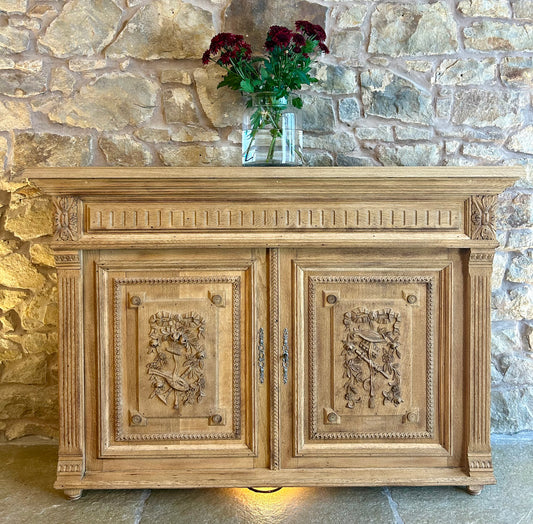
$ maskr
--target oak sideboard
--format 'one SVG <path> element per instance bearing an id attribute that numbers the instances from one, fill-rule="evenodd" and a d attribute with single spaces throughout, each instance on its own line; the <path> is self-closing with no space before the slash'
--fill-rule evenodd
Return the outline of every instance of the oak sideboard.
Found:
<path id="1" fill-rule="evenodd" d="M 494 480 L 490 444 L 490 280 L 495 241 L 496 196 L 521 176 L 520 167 L 239 168 L 196 167 L 192 168 L 63 168 L 29 169 L 24 174 L 54 200 L 55 212 L 54 250 L 59 283 L 59 334 L 60 440 L 56 487 L 75 500 L 84 489 L 297 486 L 463 485 L 474 495 Z"/>

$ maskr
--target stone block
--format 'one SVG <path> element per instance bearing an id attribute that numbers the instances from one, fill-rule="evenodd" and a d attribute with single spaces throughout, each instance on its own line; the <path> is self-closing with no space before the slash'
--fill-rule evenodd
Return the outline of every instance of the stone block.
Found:
<path id="1" fill-rule="evenodd" d="M 496 322 L 493 326 L 491 341 L 491 352 L 492 360 L 496 362 L 501 372 L 505 372 L 507 369 L 500 366 L 500 358 L 511 355 L 520 350 L 521 346 L 521 337 L 518 328 L 519 322 L 515 322 L 510 325 L 505 322 L 501 328 Z"/>
<path id="2" fill-rule="evenodd" d="M 45 286 L 41 289 L 24 304 L 17 308 L 20 314 L 21 325 L 23 329 L 30 331 L 57 326 L 58 311 L 57 306 L 57 288 L 53 285 L 47 282 Z"/>
<path id="3" fill-rule="evenodd" d="M 0 337 L 0 363 L 15 360 L 21 358 L 22 354 L 22 347 L 17 342 L 7 339 L 3 337 Z M 0 410 L 0 420 L 2 417 L 1 408 Z"/>
<path id="4" fill-rule="evenodd" d="M 533 388 L 503 388 L 492 391 L 491 414 L 491 419 L 492 431 L 495 433 L 512 433 L 529 429 L 533 429 Z"/>
<path id="5" fill-rule="evenodd" d="M 98 141 L 99 146 L 105 157 L 108 165 L 115 166 L 123 166 L 130 167 L 151 165 L 152 161 L 152 155 L 148 149 L 141 143 L 132 138 L 130 135 L 112 135 L 108 136 L 101 136 Z"/>
<path id="6" fill-rule="evenodd" d="M 7 55 L 17 53 L 21 53 L 28 49 L 30 40 L 29 33 L 27 30 L 15 28 L 11 26 L 6 25 L 4 26 L 0 26 L 0 55 Z"/>
<path id="7" fill-rule="evenodd" d="M 533 385 L 533 359 L 529 356 L 521 357 L 516 355 L 511 358 L 507 369 L 503 377 L 503 382 L 510 385 L 517 386 Z"/>
<path id="8" fill-rule="evenodd" d="M 524 254 L 519 254 L 512 257 L 511 262 L 507 271 L 506 278 L 509 282 L 528 283 L 533 282 L 533 253 L 531 252 Z"/>
<path id="9" fill-rule="evenodd" d="M 368 10 L 368 5 L 364 3 L 358 3 L 350 2 L 349 4 L 338 7 L 334 7 L 332 11 L 332 18 L 335 20 L 337 28 L 344 29 L 359 27 L 363 22 Z"/>
<path id="10" fill-rule="evenodd" d="M 69 60 L 68 65 L 69 69 L 74 72 L 83 72 L 92 71 L 104 68 L 107 66 L 107 62 L 105 59 L 85 58 L 73 58 Z"/>
<path id="11" fill-rule="evenodd" d="M 46 381 L 46 354 L 35 354 L 33 355 L 25 355 L 20 359 L 15 360 L 4 363 L 3 367 L 0 371 L 0 383 L 13 383 L 35 385 L 43 385 Z"/>
<path id="12" fill-rule="evenodd" d="M 481 17 L 510 18 L 511 12 L 508 0 L 461 0 L 458 4 L 457 9 L 459 12 L 468 17 Z"/>
<path id="13" fill-rule="evenodd" d="M 215 33 L 212 15 L 209 11 L 203 9 L 178 0 L 157 0 L 141 7 L 126 24 L 116 39 L 106 50 L 106 55 L 113 58 L 132 57 L 144 60 L 200 58 L 209 45 L 211 39 Z"/>
<path id="14" fill-rule="evenodd" d="M 22 133 L 15 135 L 14 150 L 14 171 L 19 172 L 23 169 L 29 167 L 63 167 L 86 166 L 90 164 L 92 160 L 92 142 L 90 136 L 66 136 L 49 133 Z"/>
<path id="15" fill-rule="evenodd" d="M 343 153 L 337 155 L 337 166 L 355 166 L 359 167 L 372 166 L 378 165 L 373 159 L 354 154 L 341 154 Z"/>
<path id="16" fill-rule="evenodd" d="M 502 58 L 500 66 L 500 76 L 503 83 L 510 87 L 533 87 L 533 57 L 506 57 Z"/>
<path id="17" fill-rule="evenodd" d="M 27 0 L 0 0 L 0 10 L 9 13 L 25 13 L 27 8 L 28 2 Z"/>
<path id="18" fill-rule="evenodd" d="M 37 271 L 28 259 L 24 255 L 17 253 L 13 253 L 0 259 L 0 285 L 12 288 L 27 289 L 34 289 L 39 288 L 44 284 L 45 280 L 44 276 L 37 272 Z"/>
<path id="19" fill-rule="evenodd" d="M 323 132 L 333 132 L 335 125 L 335 119 L 332 99 L 328 97 L 306 95 L 304 98 L 304 103 L 302 115 L 302 123 L 304 131 Z"/>
<path id="20" fill-rule="evenodd" d="M 509 22 L 504 22 L 488 20 L 478 22 L 474 22 L 470 27 L 466 27 L 463 31 L 465 44 L 465 48 L 483 51 L 533 51 L 533 24 L 527 24 L 521 25 Z"/>
<path id="21" fill-rule="evenodd" d="M 332 94 L 354 94 L 358 89 L 358 84 L 356 71 L 353 69 L 341 66 L 337 66 L 326 64 L 318 64 L 315 70 L 314 76 L 318 79 L 318 83 L 313 86 L 315 90 Z"/>
<path id="22" fill-rule="evenodd" d="M 168 124 L 172 124 L 197 125 L 201 123 L 197 112 L 197 106 L 190 90 L 184 87 L 177 87 L 164 90 L 163 95 L 163 108 L 165 120 Z"/>
<path id="23" fill-rule="evenodd" d="M 43 244 L 33 244 L 30 248 L 30 258 L 33 264 L 46 266 L 51 267 L 55 267 L 55 262 L 53 252 L 49 245 Z"/>
<path id="24" fill-rule="evenodd" d="M 455 92 L 455 101 L 452 113 L 452 123 L 460 125 L 468 125 L 477 128 L 493 126 L 501 128 L 506 128 L 521 124 L 522 120 L 521 110 L 523 102 L 519 93 L 507 91 L 497 91 L 472 88 Z"/>
<path id="25" fill-rule="evenodd" d="M 379 141 L 392 142 L 394 139 L 393 133 L 393 129 L 391 126 L 382 125 L 375 127 L 371 127 L 357 126 L 355 129 L 355 136 L 360 140 Z"/>
<path id="26" fill-rule="evenodd" d="M 54 333 L 28 333 L 22 336 L 21 341 L 22 346 L 25 352 L 31 354 L 52 354 L 58 352 L 58 338 L 57 333 L 53 332 Z"/>
<path id="27" fill-rule="evenodd" d="M 519 131 L 519 132 L 511 136 L 509 140 L 506 145 L 507 148 L 513 151 L 520 152 L 533 155 L 533 126 L 527 126 Z"/>
<path id="28" fill-rule="evenodd" d="M 484 60 L 474 59 L 447 59 L 442 61 L 435 73 L 435 83 L 442 85 L 469 85 L 474 84 L 481 85 L 485 85 L 495 80 L 496 70 L 496 62 L 494 58 Z"/>
<path id="29" fill-rule="evenodd" d="M 422 166 L 441 165 L 441 160 L 442 150 L 440 146 L 436 144 L 417 144 L 413 146 L 409 145 L 401 146 L 388 146 L 378 145 L 375 150 L 376 158 L 385 166 L 391 165 L 408 166 Z"/>
<path id="30" fill-rule="evenodd" d="M 102 131 L 120 130 L 129 125 L 137 126 L 150 118 L 153 114 L 156 105 L 157 85 L 150 80 L 141 76 L 128 73 L 107 73 L 97 78 L 93 83 L 83 86 L 73 98 L 60 103 L 47 114 L 51 121 L 83 128 L 92 128 Z"/>
<path id="31" fill-rule="evenodd" d="M 140 140 L 144 142 L 151 143 L 164 143 L 170 141 L 170 133 L 167 129 L 147 128 L 140 128 L 134 131 L 134 136 Z"/>
<path id="32" fill-rule="evenodd" d="M 513 9 L 514 17 L 517 18 L 529 20 L 533 19 L 533 3 L 529 0 L 511 0 L 511 4 Z"/>
<path id="33" fill-rule="evenodd" d="M 314 167 L 321 166 L 333 166 L 334 162 L 333 158 L 329 153 L 321 152 L 308 152 L 304 153 L 305 165 Z"/>
<path id="34" fill-rule="evenodd" d="M 533 249 L 533 229 L 529 228 L 527 229 L 515 229 L 510 231 L 507 240 L 505 248 L 509 249 L 518 250 Z"/>
<path id="35" fill-rule="evenodd" d="M 113 0 L 72 0 L 66 3 L 58 16 L 50 25 L 38 41 L 40 46 L 50 52 L 54 57 L 66 57 L 78 55 L 91 56 L 98 54 L 112 41 L 119 26 L 122 15 L 122 11 Z"/>
<path id="36" fill-rule="evenodd" d="M 160 158 L 163 164 L 167 166 L 197 166 L 202 165 L 225 166 L 241 166 L 241 149 L 234 147 L 224 147 L 202 146 L 191 145 L 183 146 L 170 145 L 168 146 L 163 146 L 160 151 Z"/>
<path id="37" fill-rule="evenodd" d="M 496 321 L 501 320 L 522 320 L 533 319 L 533 285 L 521 285 L 509 290 L 500 290 L 493 293 L 491 302 L 492 316 L 492 320 Z"/>
<path id="38" fill-rule="evenodd" d="M 433 122 L 434 114 L 431 94 L 424 91 L 408 80 L 399 77 L 390 72 L 379 69 L 375 69 L 361 72 L 361 85 L 363 106 L 366 114 L 388 118 L 398 119 L 405 122 L 429 124 Z"/>
<path id="39" fill-rule="evenodd" d="M 76 81 L 75 77 L 66 68 L 62 67 L 56 67 L 51 69 L 50 80 L 50 91 L 59 91 L 68 96 L 73 92 Z"/>
<path id="40" fill-rule="evenodd" d="M 356 149 L 356 142 L 354 137 L 351 133 L 341 132 L 331 134 L 318 136 L 308 135 L 304 133 L 304 149 L 322 149 L 327 151 L 336 153 L 352 151 Z"/>
<path id="41" fill-rule="evenodd" d="M 220 137 L 216 131 L 197 126 L 184 126 L 173 132 L 171 136 L 172 141 L 179 142 L 210 142 L 219 141 Z"/>
<path id="42" fill-rule="evenodd" d="M 17 291 L 4 289 L 0 289 L 0 310 L 5 313 L 6 311 L 17 308 L 21 304 L 26 300 L 28 296 L 28 292 L 22 291 Z"/>
<path id="43" fill-rule="evenodd" d="M 168 69 L 162 71 L 160 77 L 161 83 L 178 83 L 186 85 L 192 85 L 192 77 L 190 73 L 186 71 L 174 69 Z"/>
<path id="44" fill-rule="evenodd" d="M 17 98 L 24 98 L 40 94 L 45 92 L 47 83 L 46 75 L 41 72 L 37 73 L 15 69 L 10 70 L 3 70 L 0 76 L 0 94 Z"/>
<path id="45" fill-rule="evenodd" d="M 12 203 L 6 213 L 5 229 L 11 232 L 17 237 L 25 241 L 52 234 L 53 232 L 53 207 L 51 201 L 47 198 L 41 197 L 39 198 L 33 198 L 17 200 L 12 200 Z"/>
<path id="46" fill-rule="evenodd" d="M 12 440 L 26 436 L 37 435 L 57 439 L 59 435 L 58 426 L 54 416 L 54 420 L 49 423 L 36 420 L 11 420 L 6 424 L 5 435 L 7 441 Z"/>
<path id="47" fill-rule="evenodd" d="M 58 416 L 58 392 L 56 386 L 49 386 L 45 387 L 36 385 L 2 384 L 0 387 L 0 419 L 12 419 L 35 418 L 56 420 Z"/>
<path id="48" fill-rule="evenodd" d="M 9 131 L 17 129 L 26 129 L 31 127 L 30 114 L 29 109 L 25 103 L 16 101 L 6 101 L 4 102 L 0 101 L 0 131 Z"/>
<path id="49" fill-rule="evenodd" d="M 419 3 L 384 3 L 377 6 L 371 18 L 371 31 L 368 52 L 392 56 L 419 55 L 437 55 L 454 53 L 458 49 L 457 30 L 457 25 L 447 4 L 443 2 L 427 3 Z"/>
<path id="50" fill-rule="evenodd" d="M 505 193 L 499 197 L 498 205 L 496 208 L 496 224 L 499 229 L 520 229 L 533 227 L 533 195 L 526 193 L 518 195 L 514 195 L 510 193 Z"/>
<path id="51" fill-rule="evenodd" d="M 394 128 L 395 134 L 397 139 L 402 141 L 417 140 L 430 140 L 433 136 L 433 130 L 430 128 L 423 128 L 411 126 L 395 126 Z"/>
<path id="52" fill-rule="evenodd" d="M 488 162 L 496 162 L 503 159 L 504 154 L 502 150 L 499 146 L 487 143 L 488 144 L 480 143 L 472 143 L 468 142 L 463 145 L 463 155 L 481 159 Z"/>
<path id="53" fill-rule="evenodd" d="M 339 117 L 342 122 L 352 125 L 360 118 L 360 108 L 359 103 L 356 98 L 344 98 L 339 101 Z"/>
<path id="54" fill-rule="evenodd" d="M 364 48 L 364 38 L 362 34 L 359 30 L 341 30 L 333 33 L 329 39 L 329 46 L 332 55 L 344 62 L 349 62 L 355 65 L 360 65 L 360 55 Z"/>
<path id="55" fill-rule="evenodd" d="M 501 287 L 507 266 L 508 262 L 508 253 L 501 251 L 497 251 L 494 256 L 492 278 L 491 282 L 492 284 L 492 289 L 495 290 Z"/>

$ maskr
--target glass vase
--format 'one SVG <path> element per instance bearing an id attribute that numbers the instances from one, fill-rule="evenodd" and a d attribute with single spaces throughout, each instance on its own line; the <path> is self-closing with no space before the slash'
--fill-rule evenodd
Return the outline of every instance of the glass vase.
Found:
<path id="1" fill-rule="evenodd" d="M 242 145 L 242 166 L 298 166 L 303 164 L 302 142 L 303 136 L 301 121 L 301 110 L 293 106 L 291 96 L 279 98 L 268 92 L 252 94 L 243 118 Z"/>

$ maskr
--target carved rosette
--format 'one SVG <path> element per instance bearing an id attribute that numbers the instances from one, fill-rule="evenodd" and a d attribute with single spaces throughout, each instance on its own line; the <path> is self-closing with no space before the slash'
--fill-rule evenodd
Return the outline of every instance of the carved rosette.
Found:
<path id="1" fill-rule="evenodd" d="M 74 241 L 79 239 L 79 222 L 78 218 L 79 198 L 67 196 L 65 197 L 58 197 L 54 199 L 55 213 L 54 219 L 55 229 L 54 239 L 62 242 Z"/>
<path id="2" fill-rule="evenodd" d="M 343 341 L 344 370 L 346 407 L 353 409 L 357 403 L 361 403 L 364 396 L 368 398 L 368 408 L 375 408 L 377 391 L 381 389 L 381 400 L 385 405 L 388 401 L 398 407 L 402 402 L 400 386 L 400 364 L 396 361 L 401 358 L 399 338 L 400 314 L 388 309 L 377 311 L 369 311 L 365 309 L 358 309 L 344 314 L 345 337 Z"/>
<path id="3" fill-rule="evenodd" d="M 205 348 L 200 342 L 205 336 L 205 320 L 195 312 L 184 315 L 159 312 L 150 317 L 149 352 L 155 354 L 153 359 L 147 366 L 147 370 L 153 389 L 150 398 L 156 397 L 167 405 L 172 398 L 172 407 L 178 411 L 180 404 L 185 405 L 200 402 L 205 395 L 205 379 L 204 372 Z"/>
<path id="4" fill-rule="evenodd" d="M 497 201 L 497 197 L 492 195 L 479 195 L 477 196 L 472 196 L 470 200 L 471 208 L 471 238 L 477 240 L 496 240 L 495 211 Z"/>

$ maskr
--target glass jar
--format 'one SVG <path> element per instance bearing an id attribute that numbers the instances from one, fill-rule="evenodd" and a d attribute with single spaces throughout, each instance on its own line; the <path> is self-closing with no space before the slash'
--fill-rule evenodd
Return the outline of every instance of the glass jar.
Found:
<path id="1" fill-rule="evenodd" d="M 298 166 L 303 164 L 303 149 L 302 145 L 303 135 L 301 121 L 301 110 L 292 105 L 292 96 L 279 98 L 269 92 L 253 93 L 243 117 L 242 146 L 242 166 Z"/>

